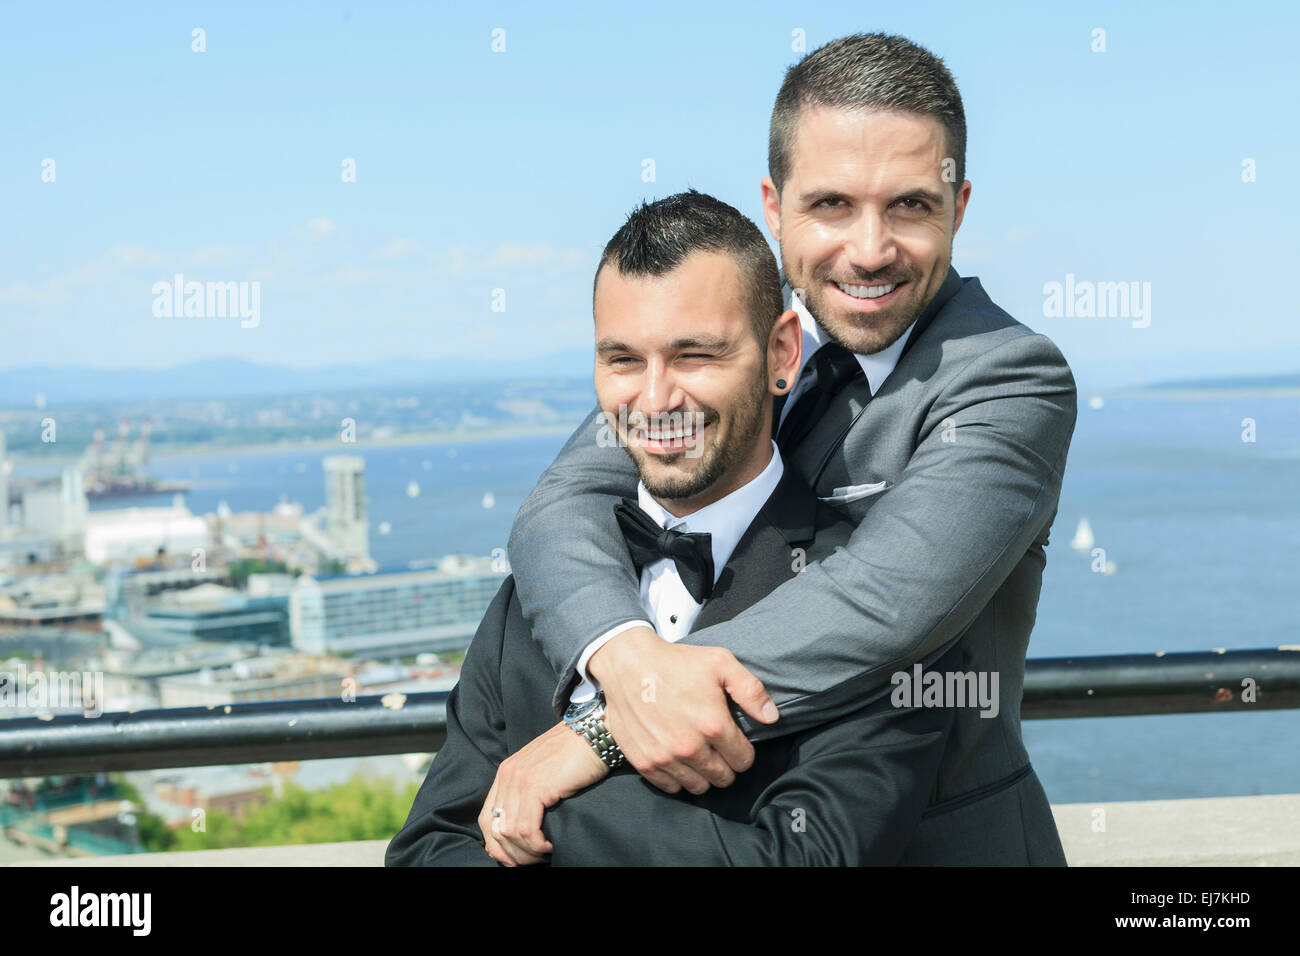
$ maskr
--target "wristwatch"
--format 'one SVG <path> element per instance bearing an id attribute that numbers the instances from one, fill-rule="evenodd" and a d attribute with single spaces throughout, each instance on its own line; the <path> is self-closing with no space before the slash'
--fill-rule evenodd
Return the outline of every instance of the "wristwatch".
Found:
<path id="1" fill-rule="evenodd" d="M 564 724 L 585 738 L 590 744 L 600 759 L 611 769 L 617 768 L 627 761 L 625 756 L 605 726 L 603 718 L 605 713 L 603 693 L 598 695 L 590 700 L 579 703 L 571 703 L 563 715 Z"/>

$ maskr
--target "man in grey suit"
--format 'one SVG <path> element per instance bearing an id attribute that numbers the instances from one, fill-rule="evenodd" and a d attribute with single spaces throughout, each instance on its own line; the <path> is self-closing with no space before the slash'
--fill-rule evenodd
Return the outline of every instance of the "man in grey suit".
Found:
<path id="1" fill-rule="evenodd" d="M 481 622 L 447 707 L 447 735 L 403 827 L 386 852 L 387 865 L 489 865 L 540 862 L 546 853 L 553 865 L 718 865 L 895 863 L 905 858 L 928 810 L 948 737 L 960 717 L 952 707 L 900 707 L 884 693 L 843 717 L 801 733 L 760 742 L 753 765 L 730 787 L 693 795 L 665 795 L 583 737 L 601 711 L 594 687 L 582 693 L 565 723 L 556 726 L 551 706 L 556 675 L 530 633 L 509 577 Z M 835 508 L 818 501 L 796 470 L 786 468 L 770 436 L 774 395 L 785 393 L 801 359 L 801 331 L 794 311 L 783 312 L 777 264 L 757 227 L 730 206 L 693 191 L 638 208 L 608 244 L 598 271 L 595 300 L 597 394 L 619 442 L 640 478 L 636 496 L 613 507 L 619 544 L 639 567 L 642 606 L 670 641 L 727 619 L 848 542 L 854 525 Z M 570 781 L 545 816 L 550 839 L 529 853 L 519 842 L 541 817 L 510 798 L 510 766 L 529 749 L 550 754 L 542 779 Z M 956 647 L 932 663 L 935 672 L 951 671 L 961 660 Z M 690 405 L 688 416 L 659 414 L 680 402 Z"/>
<path id="2" fill-rule="evenodd" d="M 935 801 L 952 809 L 919 858 L 939 862 L 986 862 L 993 848 L 983 834 L 999 831 L 1000 859 L 1029 863 L 1065 861 L 1045 797 L 1023 746 L 1018 717 L 1023 668 L 1076 411 L 1074 379 L 1059 349 L 993 304 L 976 278 L 961 279 L 951 265 L 952 242 L 972 191 L 965 177 L 965 120 L 959 92 L 941 60 L 901 37 L 855 34 L 820 47 L 788 71 L 772 111 L 768 176 L 762 183 L 765 220 L 777 241 L 804 340 L 805 363 L 774 423 L 783 455 L 823 500 L 841 507 L 858 526 L 845 547 L 785 583 L 742 613 L 667 643 L 639 607 L 637 574 L 619 540 L 611 505 L 631 492 L 637 476 L 626 457 L 600 445 L 597 413 L 580 426 L 518 512 L 509 545 L 520 607 L 558 679 L 553 700 L 558 714 L 582 681 L 600 682 L 606 699 L 602 725 L 640 774 L 667 793 L 729 786 L 754 758 L 753 742 L 803 731 L 858 709 L 895 673 L 959 641 L 966 669 L 999 675 L 1001 705 L 996 717 L 975 721 L 948 743 Z M 662 688 L 652 704 L 640 699 L 646 674 Z M 538 786 L 510 785 L 526 804 L 539 802 Z M 523 780 L 538 768 L 525 757 L 515 772 Z M 728 697 L 742 708 L 732 720 Z"/>

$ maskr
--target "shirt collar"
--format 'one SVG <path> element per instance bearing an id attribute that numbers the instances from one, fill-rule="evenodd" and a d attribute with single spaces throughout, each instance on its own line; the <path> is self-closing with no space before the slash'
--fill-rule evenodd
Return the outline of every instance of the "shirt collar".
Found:
<path id="1" fill-rule="evenodd" d="M 681 518 L 668 513 L 649 493 L 643 482 L 638 482 L 638 504 L 660 527 L 671 528 L 687 533 L 707 533 L 711 535 L 711 546 L 714 562 L 715 585 L 739 541 L 780 481 L 784 468 L 776 443 L 772 441 L 772 457 L 761 473 L 728 495 Z"/>
<path id="2" fill-rule="evenodd" d="M 879 352 L 871 354 L 854 353 L 866 376 L 873 397 L 896 366 L 913 328 L 917 323 L 913 322 L 894 343 Z M 803 368 L 806 369 L 814 354 L 821 345 L 830 340 L 828 332 L 820 325 L 807 309 L 801 298 L 791 295 L 789 307 L 794 309 L 798 315 L 803 335 Z M 800 376 L 804 375 L 801 368 Z"/>

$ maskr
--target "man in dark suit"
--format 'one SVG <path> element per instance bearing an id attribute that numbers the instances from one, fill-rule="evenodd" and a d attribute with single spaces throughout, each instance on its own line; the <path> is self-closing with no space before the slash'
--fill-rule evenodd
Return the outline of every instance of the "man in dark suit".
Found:
<path id="1" fill-rule="evenodd" d="M 736 615 L 667 644 L 641 611 L 635 570 L 619 542 L 611 506 L 633 488 L 637 474 L 625 457 L 596 443 L 597 413 L 580 426 L 520 509 L 508 544 L 519 602 L 535 639 L 558 675 L 553 704 L 563 710 L 575 684 L 598 679 L 606 695 L 605 727 L 644 778 L 667 792 L 728 785 L 753 756 L 752 746 L 736 745 L 731 731 L 741 728 L 752 742 L 806 730 L 857 709 L 898 672 L 960 639 L 968 670 L 1000 674 L 1000 710 L 951 739 L 935 797 L 953 811 L 924 856 L 936 862 L 1065 862 L 1048 804 L 1023 744 L 1018 716 L 1025 659 L 1076 413 L 1075 380 L 1057 347 L 998 308 L 975 278 L 960 278 L 951 265 L 953 242 L 972 191 L 964 176 L 966 128 L 960 93 L 941 60 L 902 37 L 857 35 L 834 40 L 789 68 L 772 113 L 763 203 L 804 335 L 804 364 L 775 421 L 781 453 L 823 501 L 842 508 L 858 526 L 846 546 Z M 646 671 L 661 675 L 662 688 L 652 707 L 640 697 L 640 680 Z M 716 648 L 728 649 L 746 666 L 739 676 Z"/>
<path id="2" fill-rule="evenodd" d="M 549 861 L 556 865 L 662 864 L 677 865 L 843 864 L 894 863 L 904 858 L 931 800 L 956 709 L 949 707 L 902 707 L 882 692 L 839 720 L 759 744 L 752 764 L 728 788 L 670 795 L 655 789 L 601 746 L 600 698 L 594 687 L 578 688 L 565 724 L 556 725 L 551 703 L 556 676 L 531 634 L 516 596 L 513 575 L 504 582 L 475 635 L 447 709 L 447 738 L 385 860 L 390 865 L 495 865 Z M 801 334 L 794 311 L 783 313 L 776 262 L 757 228 L 730 206 L 692 191 L 637 209 L 607 247 L 598 272 L 594 299 L 598 397 L 619 442 L 640 476 L 636 498 L 616 505 L 619 542 L 639 568 L 643 608 L 670 641 L 729 618 L 847 543 L 854 524 L 816 497 L 795 470 L 785 468 L 771 436 L 773 396 L 784 393 L 801 357 Z M 503 768 L 540 750 L 539 773 L 512 777 Z M 961 663 L 956 646 L 928 662 L 939 672 Z M 647 673 L 642 690 L 653 701 L 657 680 Z"/>

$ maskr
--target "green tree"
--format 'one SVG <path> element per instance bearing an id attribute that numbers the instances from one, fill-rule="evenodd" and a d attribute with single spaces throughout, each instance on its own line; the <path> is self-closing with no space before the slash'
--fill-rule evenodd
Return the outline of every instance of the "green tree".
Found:
<path id="1" fill-rule="evenodd" d="M 233 586 L 241 590 L 245 588 L 250 574 L 259 573 L 289 573 L 288 567 L 284 562 L 266 560 L 258 558 L 246 558 L 233 561 L 228 565 L 228 574 Z"/>
<path id="2" fill-rule="evenodd" d="M 206 832 L 196 832 L 186 827 L 176 831 L 175 850 L 189 850 L 389 839 L 402 827 L 418 789 L 418 782 L 402 785 L 386 780 L 370 783 L 353 776 L 349 781 L 321 790 L 308 790 L 292 783 L 286 783 L 281 796 L 247 813 L 242 823 L 226 812 L 213 811 L 206 814 Z"/>
<path id="3" fill-rule="evenodd" d="M 175 832 L 170 829 L 163 818 L 147 810 L 138 789 L 121 774 L 111 774 L 109 780 L 119 790 L 123 799 L 131 801 L 137 808 L 134 813 L 141 849 L 150 852 L 163 852 L 175 849 L 176 837 Z"/>

